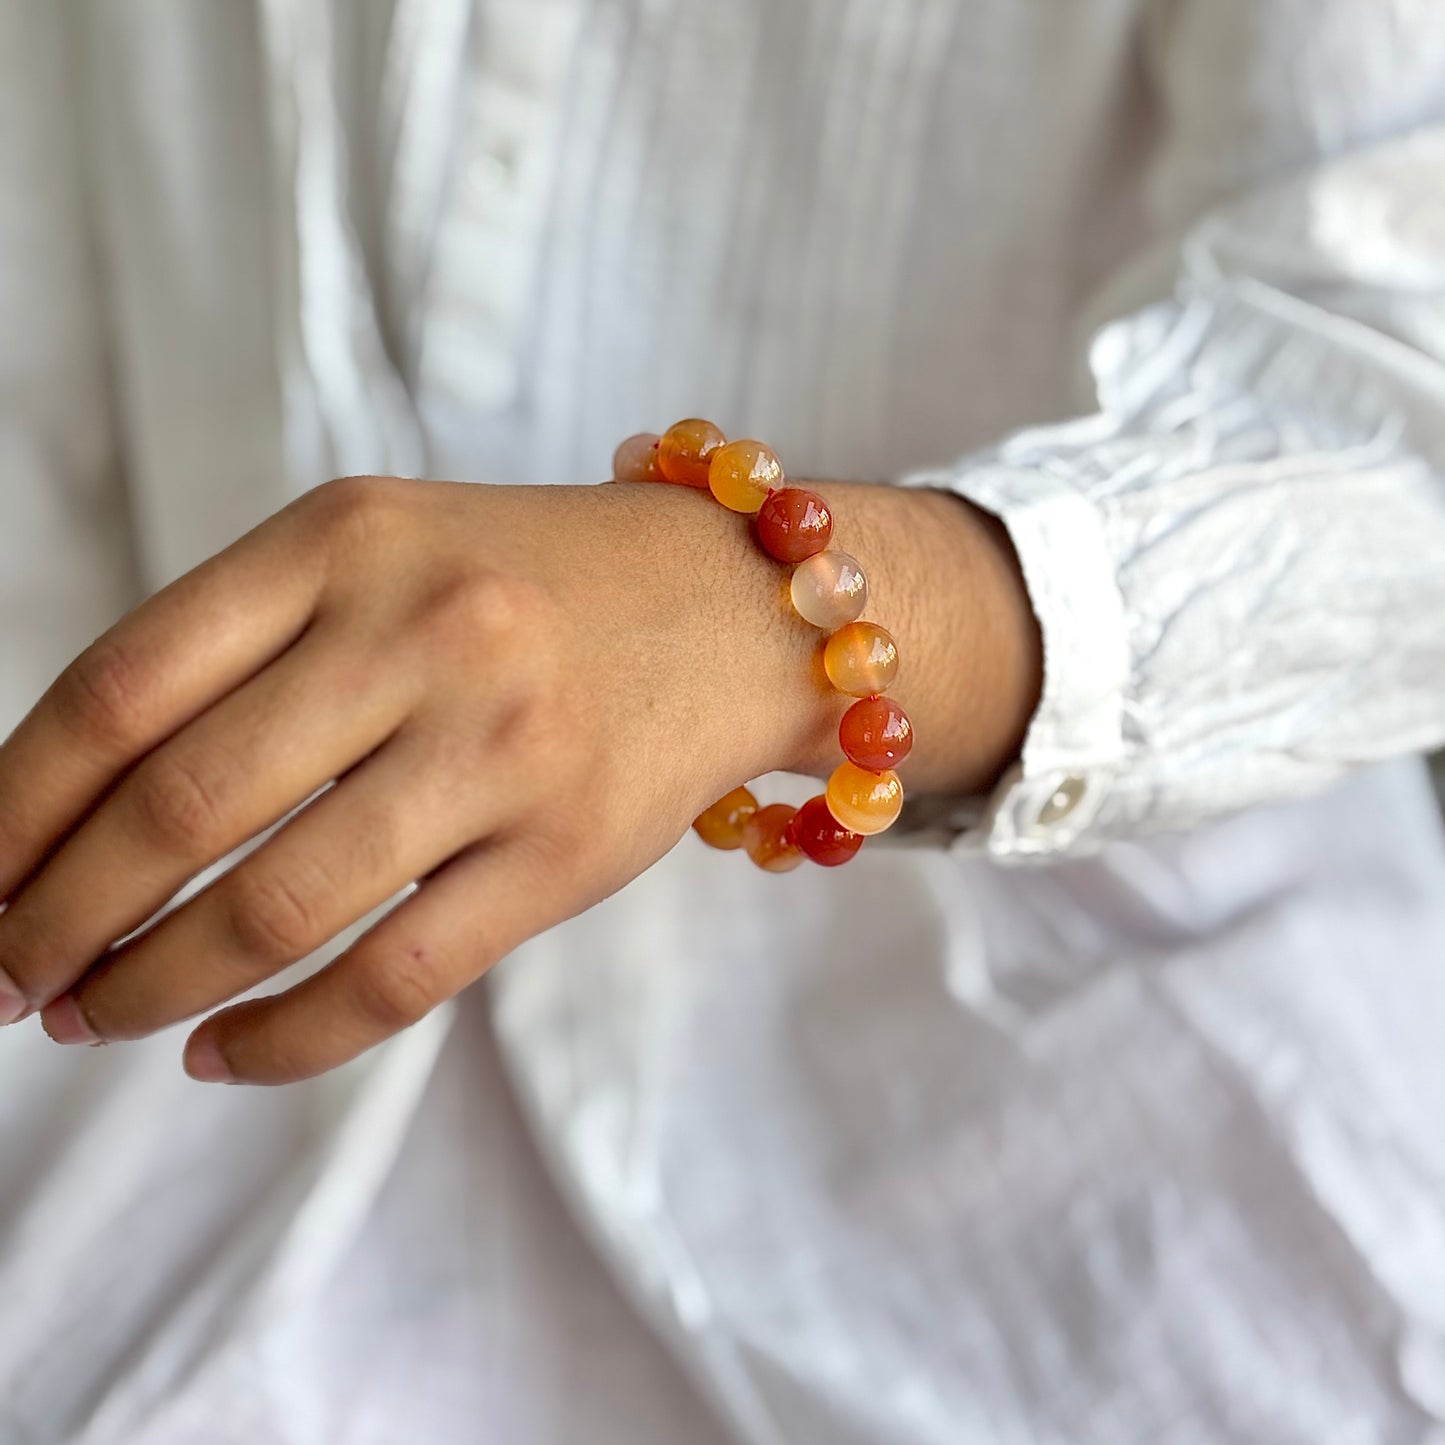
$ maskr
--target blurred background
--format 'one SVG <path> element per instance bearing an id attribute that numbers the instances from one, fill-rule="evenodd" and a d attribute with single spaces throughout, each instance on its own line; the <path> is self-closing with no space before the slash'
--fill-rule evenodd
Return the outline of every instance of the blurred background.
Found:
<path id="1" fill-rule="evenodd" d="M 527 947 L 456 1005 L 338 1076 L 273 1094 L 192 1086 L 179 1072 L 180 1035 L 75 1056 L 24 1025 L 0 1037 L 0 1442 L 808 1445 L 1439 1445 L 1445 1434 L 1445 843 L 1421 753 L 1440 742 L 1445 564 L 1445 13 L 1434 0 L 26 0 L 0 0 L 0 727 L 11 727 L 69 658 L 137 601 L 327 477 L 365 472 L 535 484 L 601 481 L 620 437 L 693 413 L 771 440 L 799 476 L 920 481 L 955 488 L 1014 528 L 1059 674 L 1073 673 L 1004 793 L 965 804 L 972 835 L 869 857 L 842 891 L 818 869 L 780 900 L 688 841 L 616 900 Z M 1103 567 L 1130 676 L 1104 700 L 1085 632 L 1089 566 Z"/>

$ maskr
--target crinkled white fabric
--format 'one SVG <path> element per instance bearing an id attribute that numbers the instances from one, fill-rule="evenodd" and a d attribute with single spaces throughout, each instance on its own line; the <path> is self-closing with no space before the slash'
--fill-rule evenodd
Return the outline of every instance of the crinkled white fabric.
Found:
<path id="1" fill-rule="evenodd" d="M 952 469 L 913 474 L 910 483 L 952 487 L 1008 523 L 1046 639 L 1046 687 L 1020 760 L 976 834 L 996 856 L 1038 855 L 1195 823 L 1267 798 L 1316 789 L 1362 762 L 1438 745 L 1445 722 L 1445 126 L 1423 130 L 1220 207 L 1186 235 L 1172 297 L 1104 330 L 1092 348 L 1100 414 L 1024 432 Z M 1052 820 L 1048 801 L 1063 788 L 1071 806 Z"/>
<path id="2" fill-rule="evenodd" d="M 959 852 L 871 852 L 847 871 L 765 878 L 686 843 L 620 897 L 519 952 L 494 978 L 495 1053 L 481 994 L 333 1079 L 276 1095 L 199 1089 L 178 1074 L 178 1038 L 73 1058 L 22 1030 L 0 1037 L 0 1429 L 3 1442 L 447 1442 L 810 1445 L 1155 1445 L 1438 1445 L 1445 1438 L 1444 865 L 1438 816 L 1413 761 L 1345 772 L 1441 737 L 1441 145 L 1445 36 L 1434 0 L 731 0 L 271 0 L 200 7 L 182 0 L 15 0 L 0 8 L 0 597 L 6 718 L 144 582 L 163 582 L 333 470 L 397 470 L 544 482 L 596 476 L 620 433 L 696 410 L 777 441 L 799 473 L 913 476 L 961 489 L 1006 518 L 1046 633 L 1046 695 L 1020 764 Z M 1050 859 L 1050 868 L 1002 870 L 966 847 Z"/>

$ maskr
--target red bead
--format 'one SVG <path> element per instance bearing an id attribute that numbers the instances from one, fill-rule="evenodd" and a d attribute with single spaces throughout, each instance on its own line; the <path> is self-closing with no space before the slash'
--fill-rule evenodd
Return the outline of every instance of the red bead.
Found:
<path id="1" fill-rule="evenodd" d="M 764 550 L 781 562 L 793 564 L 803 561 L 826 548 L 832 536 L 833 522 L 830 510 L 822 497 L 807 489 L 788 487 L 774 491 L 761 506 L 757 519 L 758 539 Z"/>
<path id="2" fill-rule="evenodd" d="M 844 714 L 839 727 L 839 739 L 843 751 L 849 759 L 864 769 L 880 772 L 893 768 L 910 754 L 913 743 L 912 722 L 903 708 L 887 697 L 866 697 L 853 704 Z"/>
<path id="3" fill-rule="evenodd" d="M 799 807 L 793 821 L 793 838 L 802 852 L 813 861 L 824 866 L 838 866 L 852 859 L 863 845 L 863 836 L 844 828 L 834 819 L 824 796 L 820 794 Z"/>

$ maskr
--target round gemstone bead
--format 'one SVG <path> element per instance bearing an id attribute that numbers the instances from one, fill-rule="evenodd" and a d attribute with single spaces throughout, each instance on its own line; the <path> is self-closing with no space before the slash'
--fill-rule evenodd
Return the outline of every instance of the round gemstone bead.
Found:
<path id="1" fill-rule="evenodd" d="M 862 768 L 879 772 L 894 767 L 908 756 L 913 744 L 912 722 L 903 708 L 889 698 L 868 696 L 853 704 L 844 714 L 839 726 L 839 741 L 845 756 Z"/>
<path id="2" fill-rule="evenodd" d="M 831 631 L 859 617 L 868 603 L 868 583 L 862 568 L 854 558 L 841 551 L 827 550 L 815 554 L 798 565 L 793 572 L 790 589 L 792 602 L 798 613 L 810 624 Z"/>
<path id="3" fill-rule="evenodd" d="M 757 520 L 758 539 L 764 550 L 779 561 L 796 565 L 822 551 L 831 539 L 833 528 L 831 511 L 822 497 L 807 489 L 786 487 L 775 491 L 762 503 Z"/>
<path id="4" fill-rule="evenodd" d="M 712 457 L 726 443 L 724 433 L 711 422 L 694 418 L 675 423 L 660 439 L 658 450 L 658 463 L 664 479 L 670 482 L 706 489 L 709 484 L 709 470 Z"/>
<path id="5" fill-rule="evenodd" d="M 819 794 L 798 808 L 793 827 L 793 835 L 801 851 L 813 861 L 824 866 L 838 866 L 852 859 L 862 846 L 864 836 L 841 826 L 832 815 L 825 797 Z"/>
<path id="6" fill-rule="evenodd" d="M 664 480 L 659 464 L 658 449 L 660 438 L 654 433 L 639 433 L 624 440 L 615 451 L 613 462 L 613 479 L 623 482 L 660 482 Z"/>
<path id="7" fill-rule="evenodd" d="M 709 467 L 708 484 L 714 497 L 729 510 L 745 514 L 755 514 L 768 498 L 770 492 L 782 486 L 784 479 L 782 464 L 772 449 L 757 441 L 741 440 L 720 446 L 712 455 Z"/>
<path id="8" fill-rule="evenodd" d="M 897 819 L 903 803 L 903 789 L 897 774 L 890 770 L 879 772 L 860 768 L 849 760 L 838 766 L 828 780 L 826 794 L 827 807 L 836 821 L 845 829 L 863 835 L 876 834 L 886 829 Z"/>
<path id="9" fill-rule="evenodd" d="M 694 820 L 693 827 L 701 839 L 711 847 L 726 850 L 738 849 L 744 845 L 744 829 L 747 822 L 758 810 L 758 804 L 753 794 L 745 787 L 738 787 L 710 806 Z"/>
<path id="10" fill-rule="evenodd" d="M 857 697 L 864 697 L 885 692 L 892 684 L 898 672 L 899 660 L 896 644 L 887 630 L 872 622 L 853 621 L 839 628 L 828 640 L 824 649 L 824 668 L 833 686 L 843 693 Z"/>
<path id="11" fill-rule="evenodd" d="M 788 804 L 774 804 L 759 809 L 748 818 L 743 826 L 743 845 L 752 861 L 766 872 L 788 872 L 802 863 L 803 854 L 793 836 L 792 825 L 796 810 Z"/>

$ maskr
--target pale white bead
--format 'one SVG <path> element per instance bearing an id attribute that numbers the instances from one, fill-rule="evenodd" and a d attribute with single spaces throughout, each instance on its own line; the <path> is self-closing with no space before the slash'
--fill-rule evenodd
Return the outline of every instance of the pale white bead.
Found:
<path id="1" fill-rule="evenodd" d="M 812 625 L 831 631 L 859 617 L 867 605 L 868 583 L 860 564 L 848 554 L 835 550 L 825 550 L 802 562 L 794 570 L 791 582 L 791 598 L 796 611 Z"/>

